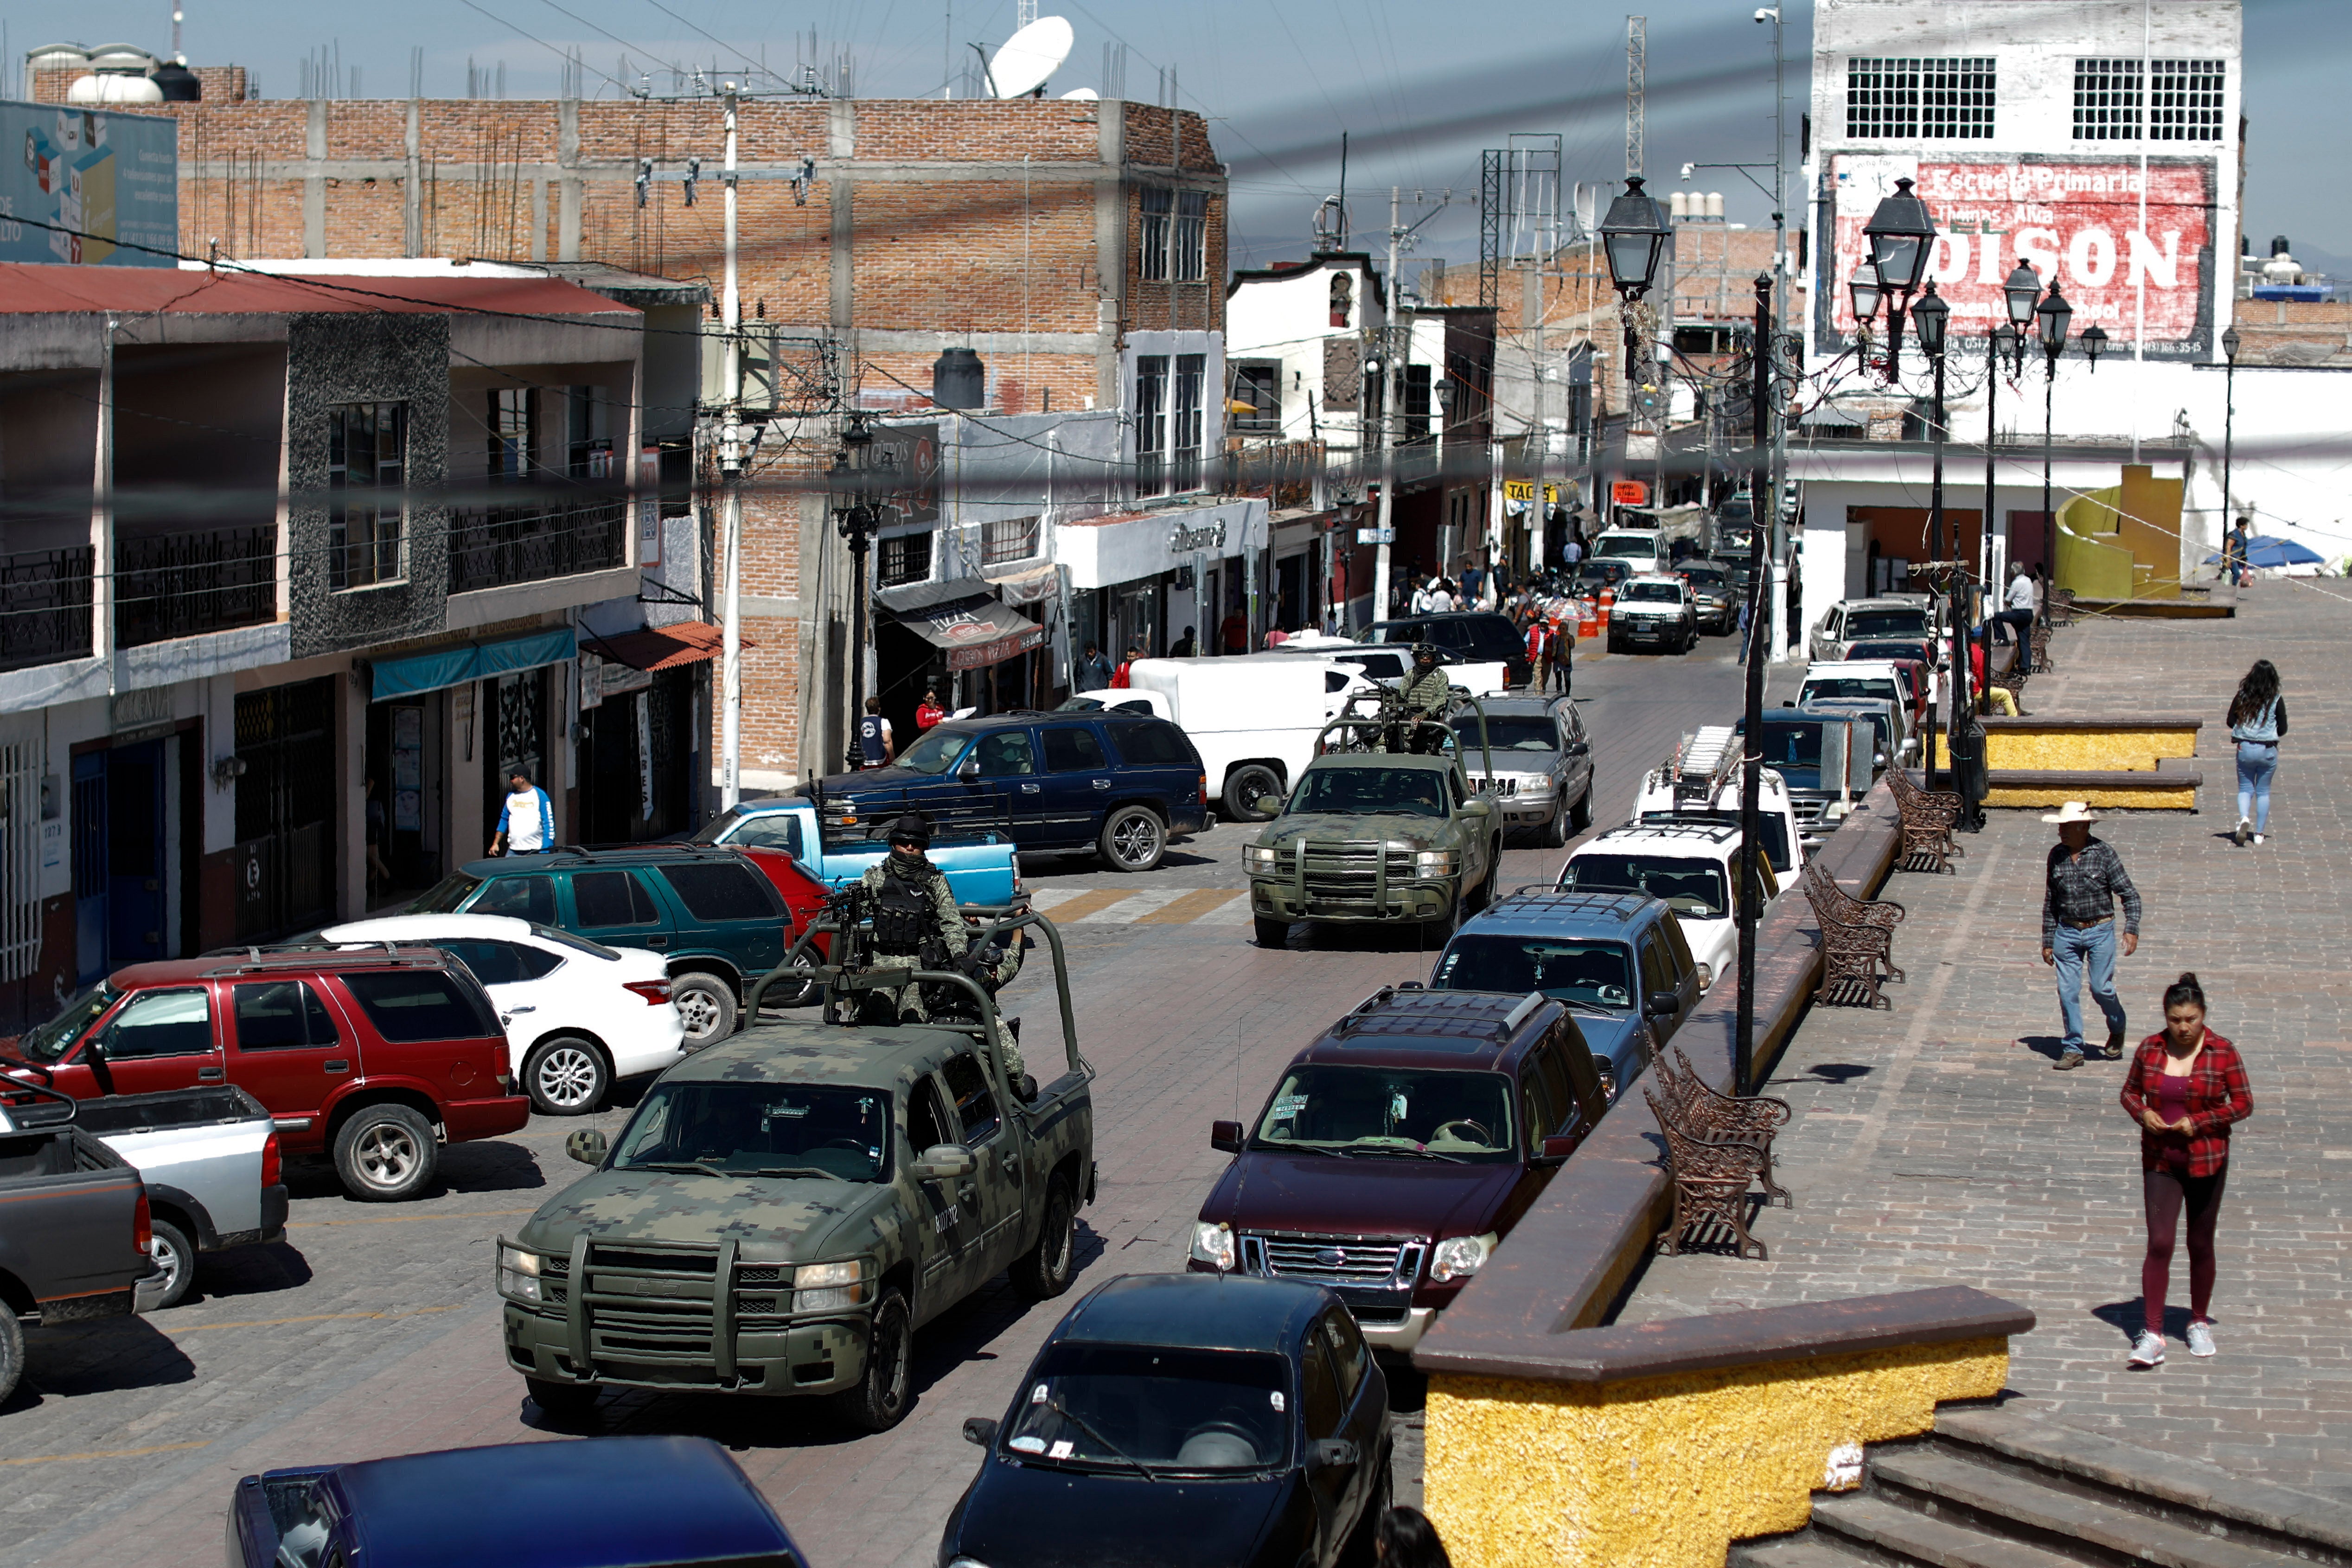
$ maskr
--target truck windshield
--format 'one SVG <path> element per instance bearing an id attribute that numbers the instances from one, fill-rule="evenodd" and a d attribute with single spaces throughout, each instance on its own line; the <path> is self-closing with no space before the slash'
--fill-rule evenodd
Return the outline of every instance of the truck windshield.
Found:
<path id="1" fill-rule="evenodd" d="M 1496 716 L 1485 720 L 1486 742 L 1496 752 L 1554 752 L 1560 748 L 1555 721 L 1549 717 L 1525 717 Z M 1461 749 L 1466 755 L 1475 756 L 1479 742 L 1480 721 L 1475 714 L 1458 717 L 1452 722 Z"/>
<path id="2" fill-rule="evenodd" d="M 1005 1436 L 1004 1448 L 1030 1461 L 1127 1470 L 1208 1472 L 1260 1469 L 1286 1462 L 1292 1422 L 1286 1361 L 1275 1354 L 1064 1342 L 1049 1350 Z"/>
<path id="3" fill-rule="evenodd" d="M 923 735 L 896 759 L 895 767 L 924 775 L 936 776 L 949 773 L 971 738 L 968 732 L 935 728 Z"/>
<path id="4" fill-rule="evenodd" d="M 461 871 L 450 875 L 407 907 L 404 912 L 414 914 L 456 912 L 484 880 Z"/>
<path id="5" fill-rule="evenodd" d="M 60 1058 L 70 1047 L 122 994 L 103 983 L 74 997 L 54 1018 L 26 1032 L 16 1040 L 16 1048 L 26 1060 L 48 1063 Z"/>
<path id="6" fill-rule="evenodd" d="M 1621 591 L 1618 596 L 1620 603 L 1662 603 L 1679 604 L 1683 594 L 1677 584 L 1637 582 L 1628 583 Z"/>
<path id="7" fill-rule="evenodd" d="M 1785 876 L 1790 869 L 1787 818 L 1777 806 L 1769 805 L 1759 815 L 1760 837 L 1768 862 L 1777 873 Z M 1644 811 L 1639 819 L 1644 823 L 1670 822 L 1680 820 L 1706 820 L 1738 823 L 1739 814 L 1735 810 L 1683 808 L 1671 811 Z"/>
<path id="8" fill-rule="evenodd" d="M 1821 766 L 1822 727 L 1819 723 L 1784 722 L 1776 723 L 1769 721 L 1763 726 L 1761 751 L 1764 766 L 1778 768 L 1795 767 L 1816 770 Z"/>
<path id="9" fill-rule="evenodd" d="M 1344 815 L 1403 815 L 1436 818 L 1446 816 L 1441 778 L 1433 772 L 1363 766 L 1339 766 L 1310 769 L 1302 779 L 1288 809 L 1296 813 L 1325 812 Z"/>
<path id="10" fill-rule="evenodd" d="M 1727 882 L 1719 865 L 1708 860 L 1642 854 L 1581 853 L 1566 863 L 1559 886 L 1567 889 L 1637 892 L 1664 900 L 1679 914 L 1702 919 L 1722 919 L 1728 910 Z"/>
<path id="11" fill-rule="evenodd" d="M 1824 698 L 1883 698 L 1892 701 L 1902 701 L 1902 696 L 1892 678 L 1819 677 L 1806 681 L 1800 691 L 1800 704 Z"/>
<path id="12" fill-rule="evenodd" d="M 1649 535 L 1605 536 L 1595 544 L 1593 553 L 1599 556 L 1624 559 L 1651 559 L 1655 557 L 1657 551 L 1655 541 Z"/>
<path id="13" fill-rule="evenodd" d="M 614 1168 L 702 1172 L 715 1175 L 809 1177 L 862 1183 L 883 1182 L 888 1175 L 891 1139 L 889 1095 L 884 1090 L 849 1087 L 731 1082 L 670 1081 L 655 1085 L 624 1133 L 613 1160 Z"/>
<path id="14" fill-rule="evenodd" d="M 1849 640 L 1870 637 L 1925 637 L 1929 633 L 1925 611 L 1914 608 L 1889 608 L 1849 612 L 1844 627 L 1844 636 Z"/>
<path id="15" fill-rule="evenodd" d="M 1523 994 L 1534 990 L 1554 998 L 1622 1011 L 1632 1007 L 1632 969 L 1628 949 L 1619 942 L 1566 940 L 1464 933 L 1446 948 L 1431 985 L 1435 988 Z"/>
<path id="16" fill-rule="evenodd" d="M 1497 1163 L 1516 1158 L 1510 1118 L 1510 1083 L 1506 1076 L 1489 1072 L 1397 1068 L 1312 1063 L 1295 1068 L 1284 1078 L 1264 1116 L 1252 1147 L 1273 1150 L 1332 1152 L 1346 1154 L 1437 1154 L 1463 1163 Z"/>
<path id="17" fill-rule="evenodd" d="M 1729 580 L 1727 573 L 1717 567 L 1691 564 L 1681 568 L 1682 575 L 1695 587 L 1718 588 L 1727 585 Z"/>

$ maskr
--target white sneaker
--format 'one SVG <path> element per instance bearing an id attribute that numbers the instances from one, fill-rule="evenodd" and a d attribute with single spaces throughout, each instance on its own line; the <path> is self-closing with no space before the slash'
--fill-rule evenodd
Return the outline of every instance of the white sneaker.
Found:
<path id="1" fill-rule="evenodd" d="M 2196 1357 L 2210 1357 L 2218 1352 L 2209 1322 L 2194 1320 L 2187 1329 L 2186 1339 L 2189 1352 Z"/>
<path id="2" fill-rule="evenodd" d="M 2247 842 L 2251 835 L 2252 824 L 2249 818 L 2242 816 L 2231 837 L 2240 847 L 2243 847 Z"/>
<path id="3" fill-rule="evenodd" d="M 2252 837 L 2252 841 L 2254 846 L 2260 847 L 2265 843 L 2265 836 L 2257 832 Z"/>
<path id="4" fill-rule="evenodd" d="M 2143 1329 L 2138 1334 L 2127 1361 L 2127 1367 L 2134 1369 L 2147 1369 L 2160 1365 L 2167 1356 L 2162 1338 L 2155 1331 Z"/>

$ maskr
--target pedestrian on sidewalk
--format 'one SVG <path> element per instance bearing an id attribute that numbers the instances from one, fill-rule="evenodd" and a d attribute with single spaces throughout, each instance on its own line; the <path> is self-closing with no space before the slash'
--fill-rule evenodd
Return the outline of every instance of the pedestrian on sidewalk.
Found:
<path id="1" fill-rule="evenodd" d="M 2253 1107 L 2242 1058 L 2232 1043 L 2206 1027 L 2207 1002 L 2194 973 L 2184 973 L 2164 994 L 2166 1027 L 2140 1043 L 2120 1093 L 2121 1105 L 2142 1125 L 2141 1153 L 2147 1240 L 2142 1272 L 2144 1321 L 2126 1364 L 2143 1370 L 2164 1362 L 2163 1320 L 2177 1227 L 2186 1209 L 2192 1314 L 2185 1336 L 2191 1354 L 2205 1358 L 2215 1354 L 2210 1308 L 2216 1275 L 2214 1243 L 2218 1209 L 2226 1179 L 2231 1125 L 2250 1115 Z"/>
<path id="2" fill-rule="evenodd" d="M 2102 1054 L 2110 1060 L 2121 1058 L 2127 1016 L 2113 983 L 2118 947 L 2113 905 L 2120 899 L 2125 918 L 2120 950 L 2126 957 L 2137 952 L 2143 902 L 2113 847 L 2091 835 L 2090 826 L 2100 819 L 2085 802 L 2070 801 L 2042 821 L 2058 826 L 2060 842 L 2050 849 L 2046 868 L 2042 957 L 2055 969 L 2063 1028 L 2061 1057 L 2053 1066 L 2058 1071 L 2080 1068 L 2085 1056 L 2079 993 L 2086 971 L 2091 994 L 2110 1027 Z"/>
<path id="3" fill-rule="evenodd" d="M 2242 681 L 2226 714 L 2236 746 L 2239 821 L 2232 837 L 2239 846 L 2264 844 L 2273 782 L 2279 758 L 2279 742 L 2288 731 L 2288 722 L 2277 671 L 2269 659 L 2257 660 Z"/>
<path id="4" fill-rule="evenodd" d="M 552 851 L 555 834 L 551 798 L 545 790 L 538 787 L 520 767 L 509 777 L 509 794 L 504 798 L 497 827 L 488 853 L 493 857 Z"/>

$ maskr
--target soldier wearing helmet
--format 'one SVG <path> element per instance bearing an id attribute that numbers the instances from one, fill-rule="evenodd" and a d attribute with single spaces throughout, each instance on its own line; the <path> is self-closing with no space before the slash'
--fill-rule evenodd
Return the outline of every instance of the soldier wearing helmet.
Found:
<path id="1" fill-rule="evenodd" d="M 871 910 L 876 954 L 931 970 L 961 969 L 992 994 L 1020 972 L 1022 938 L 1014 936 L 1009 952 L 994 945 L 978 954 L 968 954 L 970 931 L 945 874 L 927 858 L 931 825 L 919 814 L 908 813 L 894 820 L 887 831 L 889 854 L 860 877 Z M 931 1022 L 931 1007 L 919 983 L 880 993 L 901 1023 Z M 999 1048 L 1010 1080 L 1019 1085 L 1024 1078 L 1024 1061 L 1010 1033 L 999 1035 Z M 935 994 L 949 987 L 936 986 L 932 1001 L 953 1001 Z"/>
<path id="2" fill-rule="evenodd" d="M 1440 652 L 1434 644 L 1425 640 L 1413 645 L 1413 670 L 1402 680 L 1397 696 L 1409 751 L 1423 754 L 1435 754 L 1442 750 L 1444 732 L 1440 717 L 1452 700 L 1452 687 L 1439 664 Z M 1395 739 L 1391 740 L 1390 750 L 1400 749 Z"/>

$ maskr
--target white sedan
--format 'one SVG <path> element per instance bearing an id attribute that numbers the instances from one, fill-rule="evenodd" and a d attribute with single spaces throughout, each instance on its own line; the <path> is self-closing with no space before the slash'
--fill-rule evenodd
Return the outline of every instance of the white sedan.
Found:
<path id="1" fill-rule="evenodd" d="M 501 1016 L 521 1085 L 540 1112 L 557 1115 L 586 1114 L 603 1102 L 615 1080 L 661 1071 L 682 1058 L 685 1035 L 661 956 L 646 951 L 608 948 L 563 931 L 515 917 L 452 913 L 383 917 L 326 928 L 318 939 L 335 944 L 387 942 L 436 946 L 459 958 L 483 984 Z"/>

